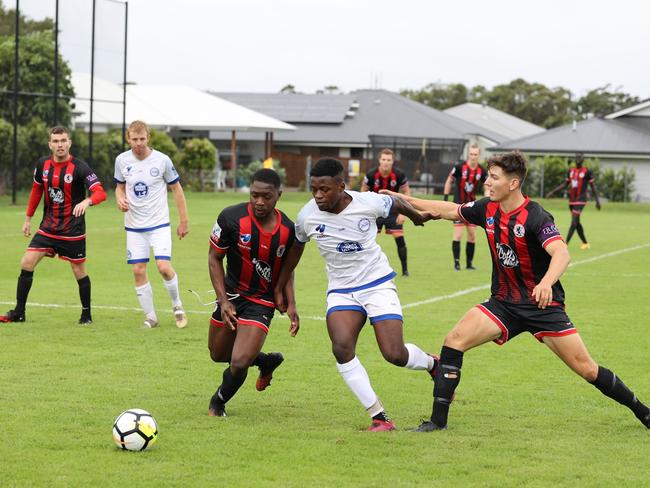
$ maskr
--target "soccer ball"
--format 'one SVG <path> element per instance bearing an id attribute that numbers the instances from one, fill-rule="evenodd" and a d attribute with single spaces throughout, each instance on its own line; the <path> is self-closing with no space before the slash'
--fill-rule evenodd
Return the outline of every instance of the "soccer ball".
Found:
<path id="1" fill-rule="evenodd" d="M 158 434 L 157 423 L 151 414 L 144 410 L 133 408 L 125 411 L 118 416 L 114 423 L 112 431 L 113 438 L 117 446 L 124 450 L 135 451 L 141 451 L 152 445 L 156 441 Z"/>

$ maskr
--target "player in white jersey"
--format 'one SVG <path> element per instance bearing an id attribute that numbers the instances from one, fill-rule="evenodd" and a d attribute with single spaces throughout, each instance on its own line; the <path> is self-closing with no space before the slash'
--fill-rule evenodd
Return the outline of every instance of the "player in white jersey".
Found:
<path id="1" fill-rule="evenodd" d="M 159 323 L 153 302 L 153 291 L 148 279 L 146 266 L 152 249 L 158 270 L 162 276 L 165 287 L 172 301 L 172 307 L 177 327 L 184 328 L 188 321 L 179 295 L 178 277 L 170 262 L 172 246 L 169 210 L 167 200 L 167 186 L 171 189 L 178 210 L 180 221 L 176 231 L 180 239 L 188 235 L 188 220 L 184 193 L 177 173 L 170 158 L 166 155 L 149 147 L 150 130 L 143 121 L 133 121 L 127 130 L 127 138 L 131 149 L 117 156 L 115 163 L 116 200 L 119 209 L 125 213 L 125 228 L 127 236 L 127 262 L 132 265 L 138 299 L 145 315 L 144 326 L 150 328 L 157 327 Z"/>
<path id="2" fill-rule="evenodd" d="M 314 238 L 325 261 L 328 278 L 327 307 L 327 325 L 338 370 L 346 383 L 370 415 L 372 422 L 368 430 L 373 431 L 395 430 L 395 425 L 388 417 L 372 387 L 367 373 L 355 353 L 358 336 L 368 317 L 373 327 L 382 356 L 390 363 L 411 369 L 426 370 L 433 376 L 436 363 L 435 357 L 423 352 L 417 345 L 404 343 L 402 310 L 394 281 L 395 274 L 376 240 L 377 233 L 376 220 L 397 213 L 407 216 L 417 225 L 421 225 L 432 217 L 427 213 L 421 214 L 404 201 L 378 194 L 345 191 L 342 162 L 332 158 L 322 158 L 312 167 L 310 175 L 311 188 L 314 199 L 305 205 L 299 214 L 296 223 L 296 241 L 289 251 L 274 292 L 277 307 L 282 312 L 285 308 L 282 290 L 301 257 L 306 242 Z"/>

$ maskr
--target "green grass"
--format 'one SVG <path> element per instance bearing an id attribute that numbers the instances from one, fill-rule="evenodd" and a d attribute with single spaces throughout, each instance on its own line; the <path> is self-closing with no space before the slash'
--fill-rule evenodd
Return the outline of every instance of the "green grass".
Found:
<path id="1" fill-rule="evenodd" d="M 626 410 L 577 377 L 530 335 L 520 336 L 505 346 L 487 345 L 467 353 L 457 400 L 452 407 L 449 431 L 422 435 L 402 431 L 383 434 L 364 433 L 369 420 L 337 373 L 323 319 L 325 283 L 324 264 L 311 243 L 296 274 L 302 326 L 298 338 L 289 338 L 287 319 L 275 317 L 265 350 L 282 350 L 286 359 L 268 390 L 259 394 L 254 387 L 255 370 L 230 405 L 228 419 L 207 418 L 207 405 L 225 366 L 211 363 L 206 345 L 210 308 L 201 306 L 185 289 L 199 290 L 208 301 L 207 238 L 220 209 L 247 197 L 229 194 L 188 194 L 191 234 L 174 246 L 174 259 L 190 320 L 187 330 L 176 330 L 167 296 L 158 275 L 151 274 L 161 326 L 154 330 L 142 330 L 129 266 L 125 262 L 122 217 L 111 200 L 88 211 L 88 268 L 92 281 L 95 324 L 88 328 L 76 325 L 79 314 L 77 287 L 67 263 L 57 259 L 45 261 L 37 268 L 29 304 L 63 304 L 63 308 L 28 306 L 26 324 L 0 325 L 0 486 L 373 486 L 409 486 L 445 483 L 450 486 L 647 485 L 648 431 Z M 580 252 L 577 235 L 571 245 L 574 263 L 564 278 L 568 311 L 597 361 L 615 371 L 641 398 L 650 401 L 647 324 L 650 313 L 650 246 L 582 263 L 586 259 L 650 242 L 650 206 L 609 203 L 600 213 L 589 205 L 582 219 L 593 249 Z M 482 233 L 478 241 L 475 273 L 452 271 L 450 222 L 433 222 L 422 228 L 407 227 L 411 278 L 397 280 L 403 306 L 489 283 L 490 267 Z M 382 360 L 369 326 L 360 337 L 358 353 L 389 413 L 403 429 L 417 425 L 431 410 L 431 385 L 428 375 L 394 367 Z M 438 352 L 443 338 L 465 310 L 489 295 L 486 289 L 405 309 L 405 338 L 430 351 Z M 20 259 L 28 241 L 20 233 L 27 198 L 23 193 L 16 208 L 0 197 L 0 217 L 3 223 L 3 256 L 0 262 L 0 307 L 12 308 Z M 160 438 L 149 452 L 119 452 L 111 438 L 112 421 L 122 411 L 133 406 L 149 410 L 159 422 Z M 303 193 L 285 193 L 279 205 L 292 218 L 309 197 Z M 564 232 L 570 215 L 563 200 L 545 202 Z M 399 267 L 392 237 L 378 237 L 394 267 Z"/>

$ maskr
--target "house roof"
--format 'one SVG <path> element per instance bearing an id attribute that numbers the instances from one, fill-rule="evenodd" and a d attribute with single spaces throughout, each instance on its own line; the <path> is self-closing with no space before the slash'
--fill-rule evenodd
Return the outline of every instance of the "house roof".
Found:
<path id="1" fill-rule="evenodd" d="M 501 141 L 506 141 L 544 132 L 546 129 L 487 105 L 475 103 L 465 103 L 444 110 L 444 112 L 479 126 L 497 133 L 502 137 Z"/>
<path id="2" fill-rule="evenodd" d="M 481 135 L 495 142 L 504 140 L 502 136 L 492 131 L 414 101 L 395 93 L 384 90 L 369 90 L 357 90 L 349 95 L 318 95 L 218 93 L 219 97 L 234 101 L 255 110 L 263 111 L 268 110 L 269 115 L 288 117 L 283 121 L 295 123 L 297 131 L 290 134 L 278 134 L 274 137 L 275 143 L 334 144 L 357 146 L 364 146 L 369 143 L 370 136 L 381 136 L 464 140 L 473 135 Z M 290 109 L 294 101 L 291 97 L 295 97 L 295 106 L 303 107 L 313 102 L 321 108 L 324 101 L 336 108 L 339 117 L 343 106 L 347 106 L 344 118 L 334 123 L 332 113 L 310 111 L 309 123 L 302 122 L 307 118 Z M 302 117 L 301 121 L 290 117 Z M 248 139 L 259 139 L 252 135 Z M 214 134 L 218 139 L 221 134 Z M 315 115 L 320 112 L 321 118 Z M 272 110 L 268 107 L 277 107 Z"/>
<path id="3" fill-rule="evenodd" d="M 640 117 L 626 117 L 612 120 L 597 118 L 590 119 L 552 129 L 542 133 L 506 142 L 490 149 L 492 151 L 519 149 L 526 152 L 553 153 L 569 153 L 576 152 L 610 154 L 637 154 L 650 155 L 650 118 Z"/>
<path id="4" fill-rule="evenodd" d="M 637 104 L 633 106 L 626 108 L 605 116 L 606 119 L 614 119 L 625 116 L 639 116 L 650 117 L 650 98 Z"/>
<path id="5" fill-rule="evenodd" d="M 126 102 L 126 122 L 137 119 L 146 121 L 151 127 L 166 128 L 171 127 L 189 130 L 286 131 L 294 130 L 293 126 L 264 114 L 193 88 L 181 86 L 127 85 Z M 122 86 L 95 76 L 94 85 L 93 124 L 115 127 L 122 127 Z M 90 75 L 85 73 L 73 73 L 72 80 L 77 98 L 73 99 L 76 106 L 75 112 L 80 114 L 74 118 L 77 125 L 90 125 Z"/>

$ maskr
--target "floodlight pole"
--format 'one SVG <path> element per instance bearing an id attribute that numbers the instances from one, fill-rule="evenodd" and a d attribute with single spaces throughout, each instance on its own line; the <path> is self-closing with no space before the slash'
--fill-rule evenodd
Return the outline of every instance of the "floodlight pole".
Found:
<path id="1" fill-rule="evenodd" d="M 237 131 L 233 130 L 231 136 L 231 167 L 233 171 L 233 188 L 236 193 L 237 190 L 237 167 L 236 144 L 236 132 Z"/>
<path id="2" fill-rule="evenodd" d="M 59 81 L 59 68 L 58 64 L 59 48 L 58 42 L 59 28 L 59 0 L 56 0 L 55 5 L 55 18 L 54 41 L 55 45 L 54 60 L 54 82 L 53 105 L 54 103 L 53 112 L 53 124 L 54 126 L 58 125 L 59 120 L 58 115 L 58 103 Z"/>
<path id="3" fill-rule="evenodd" d="M 124 40 L 124 55 L 123 78 L 123 98 L 122 105 L 123 103 L 122 118 L 122 150 L 124 151 L 126 147 L 126 107 L 127 73 L 127 60 L 128 18 L 128 1 L 124 2 L 125 10 Z"/>
<path id="4" fill-rule="evenodd" d="M 92 164 L 93 160 L 93 115 L 94 93 L 94 69 L 95 47 L 95 30 L 96 8 L 96 0 L 93 0 L 92 5 L 92 14 L 91 37 L 91 69 L 90 92 L 89 136 L 89 149 L 88 162 Z"/>
<path id="5" fill-rule="evenodd" d="M 17 142 L 18 114 L 18 101 L 19 49 L 19 21 L 20 15 L 19 0 L 16 0 L 15 21 L 15 42 L 14 63 L 13 102 L 13 149 L 12 184 L 12 204 L 16 205 L 17 166 L 18 164 L 18 147 Z"/>

